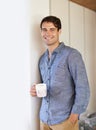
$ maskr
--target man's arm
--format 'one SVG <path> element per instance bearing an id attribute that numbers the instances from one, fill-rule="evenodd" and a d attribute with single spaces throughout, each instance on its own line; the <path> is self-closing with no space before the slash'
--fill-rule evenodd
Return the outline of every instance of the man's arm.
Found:
<path id="1" fill-rule="evenodd" d="M 75 85 L 75 97 L 74 102 L 71 113 L 70 118 L 71 119 L 75 120 L 72 118 L 78 117 L 78 115 L 79 115 L 86 110 L 87 107 L 89 102 L 90 93 L 88 80 L 85 67 L 81 54 L 76 50 L 74 49 L 70 54 L 68 57 L 68 59 L 69 69 Z"/>

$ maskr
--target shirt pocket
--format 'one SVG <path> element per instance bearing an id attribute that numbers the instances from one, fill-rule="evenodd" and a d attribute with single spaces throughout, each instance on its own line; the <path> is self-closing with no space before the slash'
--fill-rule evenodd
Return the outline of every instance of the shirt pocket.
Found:
<path id="1" fill-rule="evenodd" d="M 66 71 L 67 67 L 66 64 L 59 64 L 56 69 L 55 72 L 55 81 L 64 81 L 64 80 L 66 76 Z"/>

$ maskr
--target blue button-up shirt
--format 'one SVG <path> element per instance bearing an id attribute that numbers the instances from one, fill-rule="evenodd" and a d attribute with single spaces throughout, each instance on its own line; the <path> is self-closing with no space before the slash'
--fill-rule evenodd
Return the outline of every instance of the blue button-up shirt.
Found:
<path id="1" fill-rule="evenodd" d="M 53 52 L 50 60 L 48 57 L 48 49 L 41 57 L 39 63 L 39 68 L 42 82 L 46 84 L 47 86 L 47 96 L 43 98 L 42 97 L 42 102 L 40 110 L 40 118 L 43 122 L 48 124 L 50 125 L 57 124 L 63 121 L 68 118 L 71 113 L 74 113 L 79 114 L 85 111 L 88 104 L 89 98 L 89 86 L 85 68 L 85 66 L 80 53 L 77 50 L 70 47 L 64 45 L 64 43 L 61 43 Z"/>

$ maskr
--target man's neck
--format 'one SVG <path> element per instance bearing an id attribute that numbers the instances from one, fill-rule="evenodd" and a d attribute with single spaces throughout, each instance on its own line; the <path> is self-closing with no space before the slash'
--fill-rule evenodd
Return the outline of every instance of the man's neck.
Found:
<path id="1" fill-rule="evenodd" d="M 49 55 L 49 59 L 50 58 L 53 51 L 58 47 L 60 43 L 58 41 L 58 44 L 57 44 L 53 46 L 54 45 L 48 46 Z"/>

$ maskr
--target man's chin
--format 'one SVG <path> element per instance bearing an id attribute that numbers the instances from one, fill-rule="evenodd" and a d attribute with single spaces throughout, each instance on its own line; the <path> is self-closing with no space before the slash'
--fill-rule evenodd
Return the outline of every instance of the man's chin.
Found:
<path id="1" fill-rule="evenodd" d="M 52 46 L 54 44 L 50 43 L 46 43 L 47 46 Z"/>

